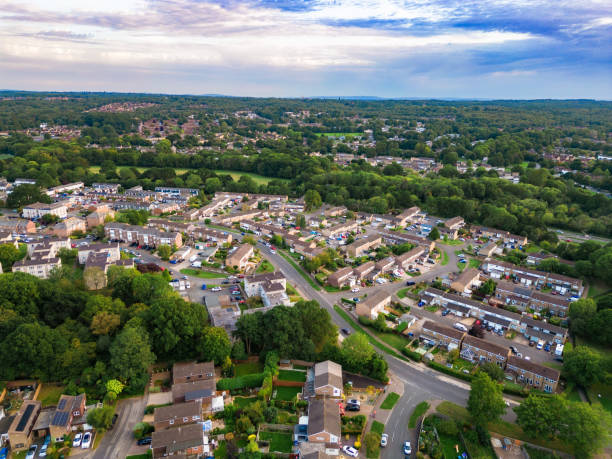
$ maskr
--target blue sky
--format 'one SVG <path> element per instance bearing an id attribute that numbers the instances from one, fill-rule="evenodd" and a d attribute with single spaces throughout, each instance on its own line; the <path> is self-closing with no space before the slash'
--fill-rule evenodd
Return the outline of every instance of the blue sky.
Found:
<path id="1" fill-rule="evenodd" d="M 608 0 L 352 0 L 248 0 L 106 0 L 100 3 L 87 0 L 0 0 L 0 89 L 120 91 L 295 97 L 310 96 L 450 97 L 463 98 L 581 98 L 612 99 L 612 1 Z"/>

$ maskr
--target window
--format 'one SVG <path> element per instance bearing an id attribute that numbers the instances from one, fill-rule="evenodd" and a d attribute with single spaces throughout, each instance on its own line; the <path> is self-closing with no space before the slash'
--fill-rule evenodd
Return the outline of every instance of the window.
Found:
<path id="1" fill-rule="evenodd" d="M 174 423 L 174 419 L 170 419 L 169 422 L 170 425 L 173 425 Z"/>
<path id="2" fill-rule="evenodd" d="M 183 420 L 184 424 L 185 423 L 189 421 L 189 418 L 188 417 L 184 417 Z"/>

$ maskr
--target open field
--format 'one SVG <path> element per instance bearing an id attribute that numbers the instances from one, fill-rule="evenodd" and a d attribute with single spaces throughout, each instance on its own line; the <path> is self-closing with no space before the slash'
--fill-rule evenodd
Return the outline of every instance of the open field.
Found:
<path id="1" fill-rule="evenodd" d="M 142 173 L 148 169 L 148 168 L 144 167 L 128 166 L 117 166 L 117 170 L 136 169 L 140 173 Z M 176 175 L 182 175 L 194 169 L 180 168 L 174 168 Z M 88 170 L 93 173 L 99 173 L 100 169 L 100 166 L 89 166 Z"/>
<path id="2" fill-rule="evenodd" d="M 225 278 L 228 276 L 227 275 L 220 273 L 211 272 L 188 268 L 184 268 L 179 271 L 183 274 L 188 275 L 200 278 L 208 279 Z"/>
<path id="3" fill-rule="evenodd" d="M 278 180 L 287 182 L 289 179 L 283 179 L 277 178 L 267 177 L 253 173 L 247 172 L 234 171 L 224 170 L 214 170 L 215 173 L 219 175 L 230 175 L 236 182 L 243 176 L 247 176 L 254 180 L 256 184 L 261 185 L 267 185 L 270 181 L 274 180 Z"/>

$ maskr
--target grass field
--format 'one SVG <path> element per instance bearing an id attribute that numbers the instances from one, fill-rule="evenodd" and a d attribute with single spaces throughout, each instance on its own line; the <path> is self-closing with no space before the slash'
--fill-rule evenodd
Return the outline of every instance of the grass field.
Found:
<path id="1" fill-rule="evenodd" d="M 590 400 L 594 403 L 599 402 L 605 410 L 612 414 L 612 386 L 599 383 L 594 385 L 588 389 L 588 395 Z"/>
<path id="2" fill-rule="evenodd" d="M 280 400 L 289 401 L 293 400 L 298 393 L 301 393 L 302 389 L 301 387 L 287 387 L 277 386 L 274 390 L 276 391 L 276 395 L 275 399 Z"/>
<path id="3" fill-rule="evenodd" d="M 290 433 L 282 432 L 272 432 L 262 431 L 259 435 L 259 440 L 270 441 L 270 446 L 269 450 L 272 451 L 284 453 L 290 453 L 292 448 L 293 441 L 292 440 L 292 436 Z"/>
<path id="4" fill-rule="evenodd" d="M 126 166 L 117 166 L 118 171 L 129 169 L 134 169 L 138 170 L 139 174 L 147 170 L 148 168 L 144 167 Z M 180 168 L 174 168 L 176 174 L 178 175 L 182 175 L 194 169 Z M 93 173 L 99 173 L 100 170 L 100 166 L 91 166 L 87 169 Z"/>
<path id="5" fill-rule="evenodd" d="M 425 414 L 429 408 L 429 402 L 423 401 L 416 406 L 409 419 L 408 428 L 416 428 L 417 420 L 418 422 L 419 417 Z"/>
<path id="6" fill-rule="evenodd" d="M 392 409 L 400 398 L 400 395 L 394 392 L 390 392 L 387 396 L 383 402 L 380 407 L 382 409 Z"/>
<path id="7" fill-rule="evenodd" d="M 255 373 L 261 373 L 263 370 L 263 365 L 259 362 L 251 362 L 245 363 L 237 364 L 234 369 L 234 375 L 237 377 Z"/>
<path id="8" fill-rule="evenodd" d="M 385 425 L 382 423 L 378 421 L 374 420 L 372 423 L 370 431 L 371 430 L 372 432 L 379 433 L 381 436 L 384 432 Z"/>
<path id="9" fill-rule="evenodd" d="M 274 180 L 278 180 L 288 182 L 288 179 L 283 179 L 277 178 L 267 177 L 253 173 L 247 172 L 234 171 L 224 170 L 215 170 L 214 173 L 221 175 L 230 175 L 236 182 L 243 176 L 247 176 L 254 180 L 256 184 L 261 185 L 267 185 L 270 181 Z"/>
<path id="10" fill-rule="evenodd" d="M 257 268 L 255 273 L 269 273 L 274 272 L 274 266 L 267 260 L 263 260 Z"/>
<path id="11" fill-rule="evenodd" d="M 397 296 L 401 299 L 401 298 L 405 298 L 407 293 L 408 292 L 410 288 L 408 287 L 401 289 L 397 292 Z"/>
<path id="12" fill-rule="evenodd" d="M 449 262 L 449 258 L 448 254 L 444 251 L 442 253 L 442 258 L 441 265 L 444 266 L 448 264 Z"/>
<path id="13" fill-rule="evenodd" d="M 479 260 L 475 259 L 470 259 L 468 265 L 469 268 L 473 268 L 477 269 L 480 268 L 481 264 L 481 263 Z"/>
<path id="14" fill-rule="evenodd" d="M 41 401 L 43 407 L 51 406 L 56 405 L 59 399 L 65 388 L 65 385 L 58 385 L 50 383 L 43 383 L 42 387 L 38 395 L 38 400 Z"/>
<path id="15" fill-rule="evenodd" d="M 588 297 L 590 298 L 594 298 L 609 292 L 610 291 L 609 287 L 604 284 L 596 283 L 591 283 L 589 284 L 588 293 Z"/>
<path id="16" fill-rule="evenodd" d="M 438 241 L 435 242 L 445 245 L 452 246 L 457 246 L 463 244 L 464 242 L 457 239 L 458 240 L 446 239 L 448 240 L 441 239 Z"/>
<path id="17" fill-rule="evenodd" d="M 179 270 L 183 274 L 188 275 L 200 278 L 209 279 L 225 278 L 228 276 L 224 274 L 205 271 L 187 268 Z"/>
<path id="18" fill-rule="evenodd" d="M 304 371 L 288 370 L 284 370 L 280 369 L 279 372 L 278 379 L 280 380 L 298 382 L 306 382 L 306 374 Z"/>
<path id="19" fill-rule="evenodd" d="M 234 397 L 233 402 L 234 406 L 238 407 L 238 408 L 242 409 L 251 404 L 256 402 L 259 399 L 256 397 Z"/>

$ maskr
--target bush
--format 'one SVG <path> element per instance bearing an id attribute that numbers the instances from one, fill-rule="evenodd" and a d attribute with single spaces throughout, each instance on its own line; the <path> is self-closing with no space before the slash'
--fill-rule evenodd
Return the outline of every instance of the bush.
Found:
<path id="1" fill-rule="evenodd" d="M 405 349 L 402 349 L 402 353 L 411 359 L 418 362 L 422 361 L 422 354 L 419 353 L 411 350 L 407 348 L 403 348 Z"/>
<path id="2" fill-rule="evenodd" d="M 380 447 L 381 435 L 375 432 L 370 431 L 365 435 L 366 455 L 367 458 L 378 458 L 380 453 Z"/>
<path id="3" fill-rule="evenodd" d="M 139 439 L 146 437 L 149 434 L 154 431 L 154 427 L 151 425 L 145 422 L 140 422 L 135 425 L 133 432 L 134 434 L 134 438 Z"/>
<path id="4" fill-rule="evenodd" d="M 151 414 L 154 412 L 155 408 L 167 406 L 171 405 L 173 403 L 167 403 L 169 404 L 150 405 L 147 406 L 144 411 L 144 414 Z"/>
<path id="5" fill-rule="evenodd" d="M 461 371 L 459 371 L 433 361 L 426 363 L 429 367 L 441 372 L 458 378 L 466 381 L 471 382 L 474 376 L 470 374 L 466 374 Z"/>
<path id="6" fill-rule="evenodd" d="M 444 435 L 452 436 L 456 436 L 458 434 L 458 430 L 457 426 L 455 422 L 449 419 L 444 419 L 439 422 L 437 428 L 438 432 Z"/>
<path id="7" fill-rule="evenodd" d="M 255 373 L 238 377 L 230 378 L 223 378 L 217 381 L 217 390 L 223 391 L 230 390 L 235 390 L 247 388 L 252 388 L 261 387 L 265 376 L 264 373 Z"/>

